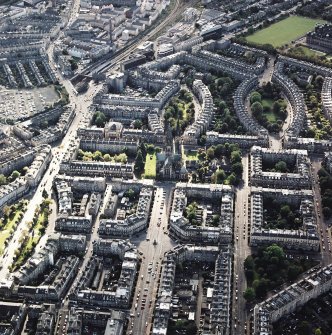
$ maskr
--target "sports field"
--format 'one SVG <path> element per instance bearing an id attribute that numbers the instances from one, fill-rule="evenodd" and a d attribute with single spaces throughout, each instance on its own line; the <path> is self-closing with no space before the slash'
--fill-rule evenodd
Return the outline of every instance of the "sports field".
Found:
<path id="1" fill-rule="evenodd" d="M 304 35 L 308 32 L 314 29 L 315 25 L 318 23 L 325 23 L 326 21 L 317 19 L 313 19 L 299 16 L 291 16 L 283 20 L 273 24 L 266 28 L 258 31 L 251 35 L 246 37 L 247 41 L 262 44 L 270 44 L 276 47 L 280 47 L 293 41 Z"/>

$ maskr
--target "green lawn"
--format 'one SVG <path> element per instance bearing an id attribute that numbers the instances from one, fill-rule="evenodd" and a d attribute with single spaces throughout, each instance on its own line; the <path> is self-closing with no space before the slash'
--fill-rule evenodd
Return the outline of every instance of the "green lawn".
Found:
<path id="1" fill-rule="evenodd" d="M 196 151 L 189 151 L 191 152 L 183 153 L 183 159 L 189 161 L 197 161 L 198 159 L 198 155 Z"/>
<path id="2" fill-rule="evenodd" d="M 272 99 L 262 99 L 262 103 L 263 107 L 270 107 L 271 111 L 269 112 L 263 112 L 263 115 L 265 115 L 268 121 L 272 123 L 277 121 L 278 117 L 272 110 L 272 106 L 274 102 L 274 100 Z"/>
<path id="3" fill-rule="evenodd" d="M 295 54 L 304 55 L 310 57 L 323 56 L 327 55 L 325 53 L 311 49 L 307 47 L 303 46 L 299 46 L 291 49 L 291 52 L 294 52 Z"/>
<path id="4" fill-rule="evenodd" d="M 262 103 L 263 107 L 268 107 L 272 108 L 272 106 L 274 102 L 274 100 L 272 99 L 262 99 Z"/>
<path id="5" fill-rule="evenodd" d="M 144 176 L 145 178 L 149 178 L 151 179 L 156 178 L 156 165 L 157 159 L 156 154 L 150 155 L 152 154 L 147 154 L 144 169 Z"/>
<path id="6" fill-rule="evenodd" d="M 16 210 L 15 214 L 13 218 L 8 220 L 8 221 L 1 232 L 0 233 L 0 255 L 2 255 L 4 251 L 5 246 L 5 242 L 8 237 L 9 237 L 10 233 L 10 232 L 20 219 L 20 218 L 22 214 L 22 210 Z"/>
<path id="7" fill-rule="evenodd" d="M 271 123 L 273 123 L 277 121 L 277 115 L 275 113 L 271 111 L 272 112 L 266 112 L 268 113 L 263 112 L 263 114 L 266 116 L 267 120 Z"/>
<path id="8" fill-rule="evenodd" d="M 326 21 L 317 19 L 313 19 L 299 16 L 291 16 L 279 22 L 275 23 L 268 27 L 258 31 L 251 35 L 246 37 L 247 41 L 262 44 L 270 44 L 276 47 L 280 47 L 293 41 L 303 36 L 308 32 L 314 29 L 315 25 L 318 23 L 325 23 Z"/>

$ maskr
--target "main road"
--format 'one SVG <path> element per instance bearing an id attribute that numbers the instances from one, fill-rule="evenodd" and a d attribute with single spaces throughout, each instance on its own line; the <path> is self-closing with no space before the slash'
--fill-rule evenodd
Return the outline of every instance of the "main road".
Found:
<path id="1" fill-rule="evenodd" d="M 233 288 L 232 311 L 231 315 L 235 317 L 232 322 L 233 329 L 232 334 L 245 334 L 247 316 L 246 309 L 246 304 L 243 296 L 243 292 L 246 288 L 246 282 L 243 265 L 245 258 L 252 253 L 248 244 L 249 233 L 248 229 L 249 217 L 249 206 L 248 199 L 250 191 L 249 180 L 249 154 L 245 153 L 242 158 L 243 170 L 243 184 L 238 187 L 236 194 L 234 228 L 234 251 L 233 274 L 234 272 L 233 281 Z"/>
<path id="2" fill-rule="evenodd" d="M 161 274 L 161 265 L 164 253 L 176 245 L 170 238 L 167 231 L 168 220 L 174 186 L 174 183 L 156 184 L 155 196 L 148 229 L 146 234 L 142 234 L 137 238 L 131 240 L 143 255 L 141 266 L 138 277 L 138 281 L 134 295 L 131 311 L 131 318 L 127 334 L 139 335 L 148 334 L 151 329 L 153 312 L 155 305 L 159 279 Z"/>
<path id="3" fill-rule="evenodd" d="M 75 136 L 78 125 L 82 119 L 88 115 L 88 106 L 85 102 L 83 96 L 76 96 L 76 93 L 70 81 L 66 80 L 61 80 L 61 84 L 65 87 L 69 95 L 70 103 L 70 108 L 74 108 L 76 112 L 76 116 L 73 120 L 59 146 L 52 148 L 53 157 L 38 186 L 29 199 L 29 203 L 27 209 L 22 219 L 15 230 L 14 234 L 7 247 L 3 257 L 2 269 L 0 271 L 0 280 L 11 277 L 8 268 L 13 262 L 15 250 L 20 248 L 19 240 L 25 230 L 29 231 L 28 226 L 28 222 L 32 221 L 36 207 L 42 203 L 42 192 L 44 189 L 50 194 L 52 190 L 52 183 L 54 178 L 58 172 L 60 163 L 70 143 Z M 79 0 L 75 0 L 71 8 L 71 12 L 68 16 L 68 25 L 75 19 L 79 6 Z M 57 74 L 58 78 L 60 76 L 53 61 L 53 57 L 49 57 L 50 60 L 50 65 Z M 38 248 L 41 248 L 45 243 L 47 239 L 47 233 L 38 244 Z M 97 88 L 90 86 L 87 94 L 91 94 Z M 54 44 L 52 44 L 48 51 L 49 56 L 53 51 Z M 48 230 L 52 227 L 52 223 L 51 223 Z"/>

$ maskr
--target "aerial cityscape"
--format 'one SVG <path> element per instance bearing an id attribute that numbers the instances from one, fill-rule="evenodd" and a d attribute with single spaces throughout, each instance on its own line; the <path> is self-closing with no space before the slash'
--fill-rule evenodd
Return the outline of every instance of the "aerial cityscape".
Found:
<path id="1" fill-rule="evenodd" d="M 332 0 L 0 0 L 0 335 L 332 335 Z"/>

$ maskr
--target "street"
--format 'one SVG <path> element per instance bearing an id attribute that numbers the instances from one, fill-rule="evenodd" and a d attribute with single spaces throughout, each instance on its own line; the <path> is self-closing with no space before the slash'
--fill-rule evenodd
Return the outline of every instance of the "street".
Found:
<path id="1" fill-rule="evenodd" d="M 174 184 L 165 184 L 162 186 L 156 185 L 155 197 L 151 215 L 149 227 L 146 234 L 140 234 L 137 239 L 131 239 L 131 242 L 136 245 L 138 249 L 143 255 L 140 271 L 138 275 L 138 281 L 133 300 L 133 305 L 131 309 L 131 324 L 129 325 L 127 334 L 148 334 L 152 324 L 151 324 L 158 286 L 159 279 L 161 272 L 161 265 L 164 253 L 176 245 L 166 233 L 167 231 L 168 217 L 170 210 L 171 200 L 174 187 Z"/>

